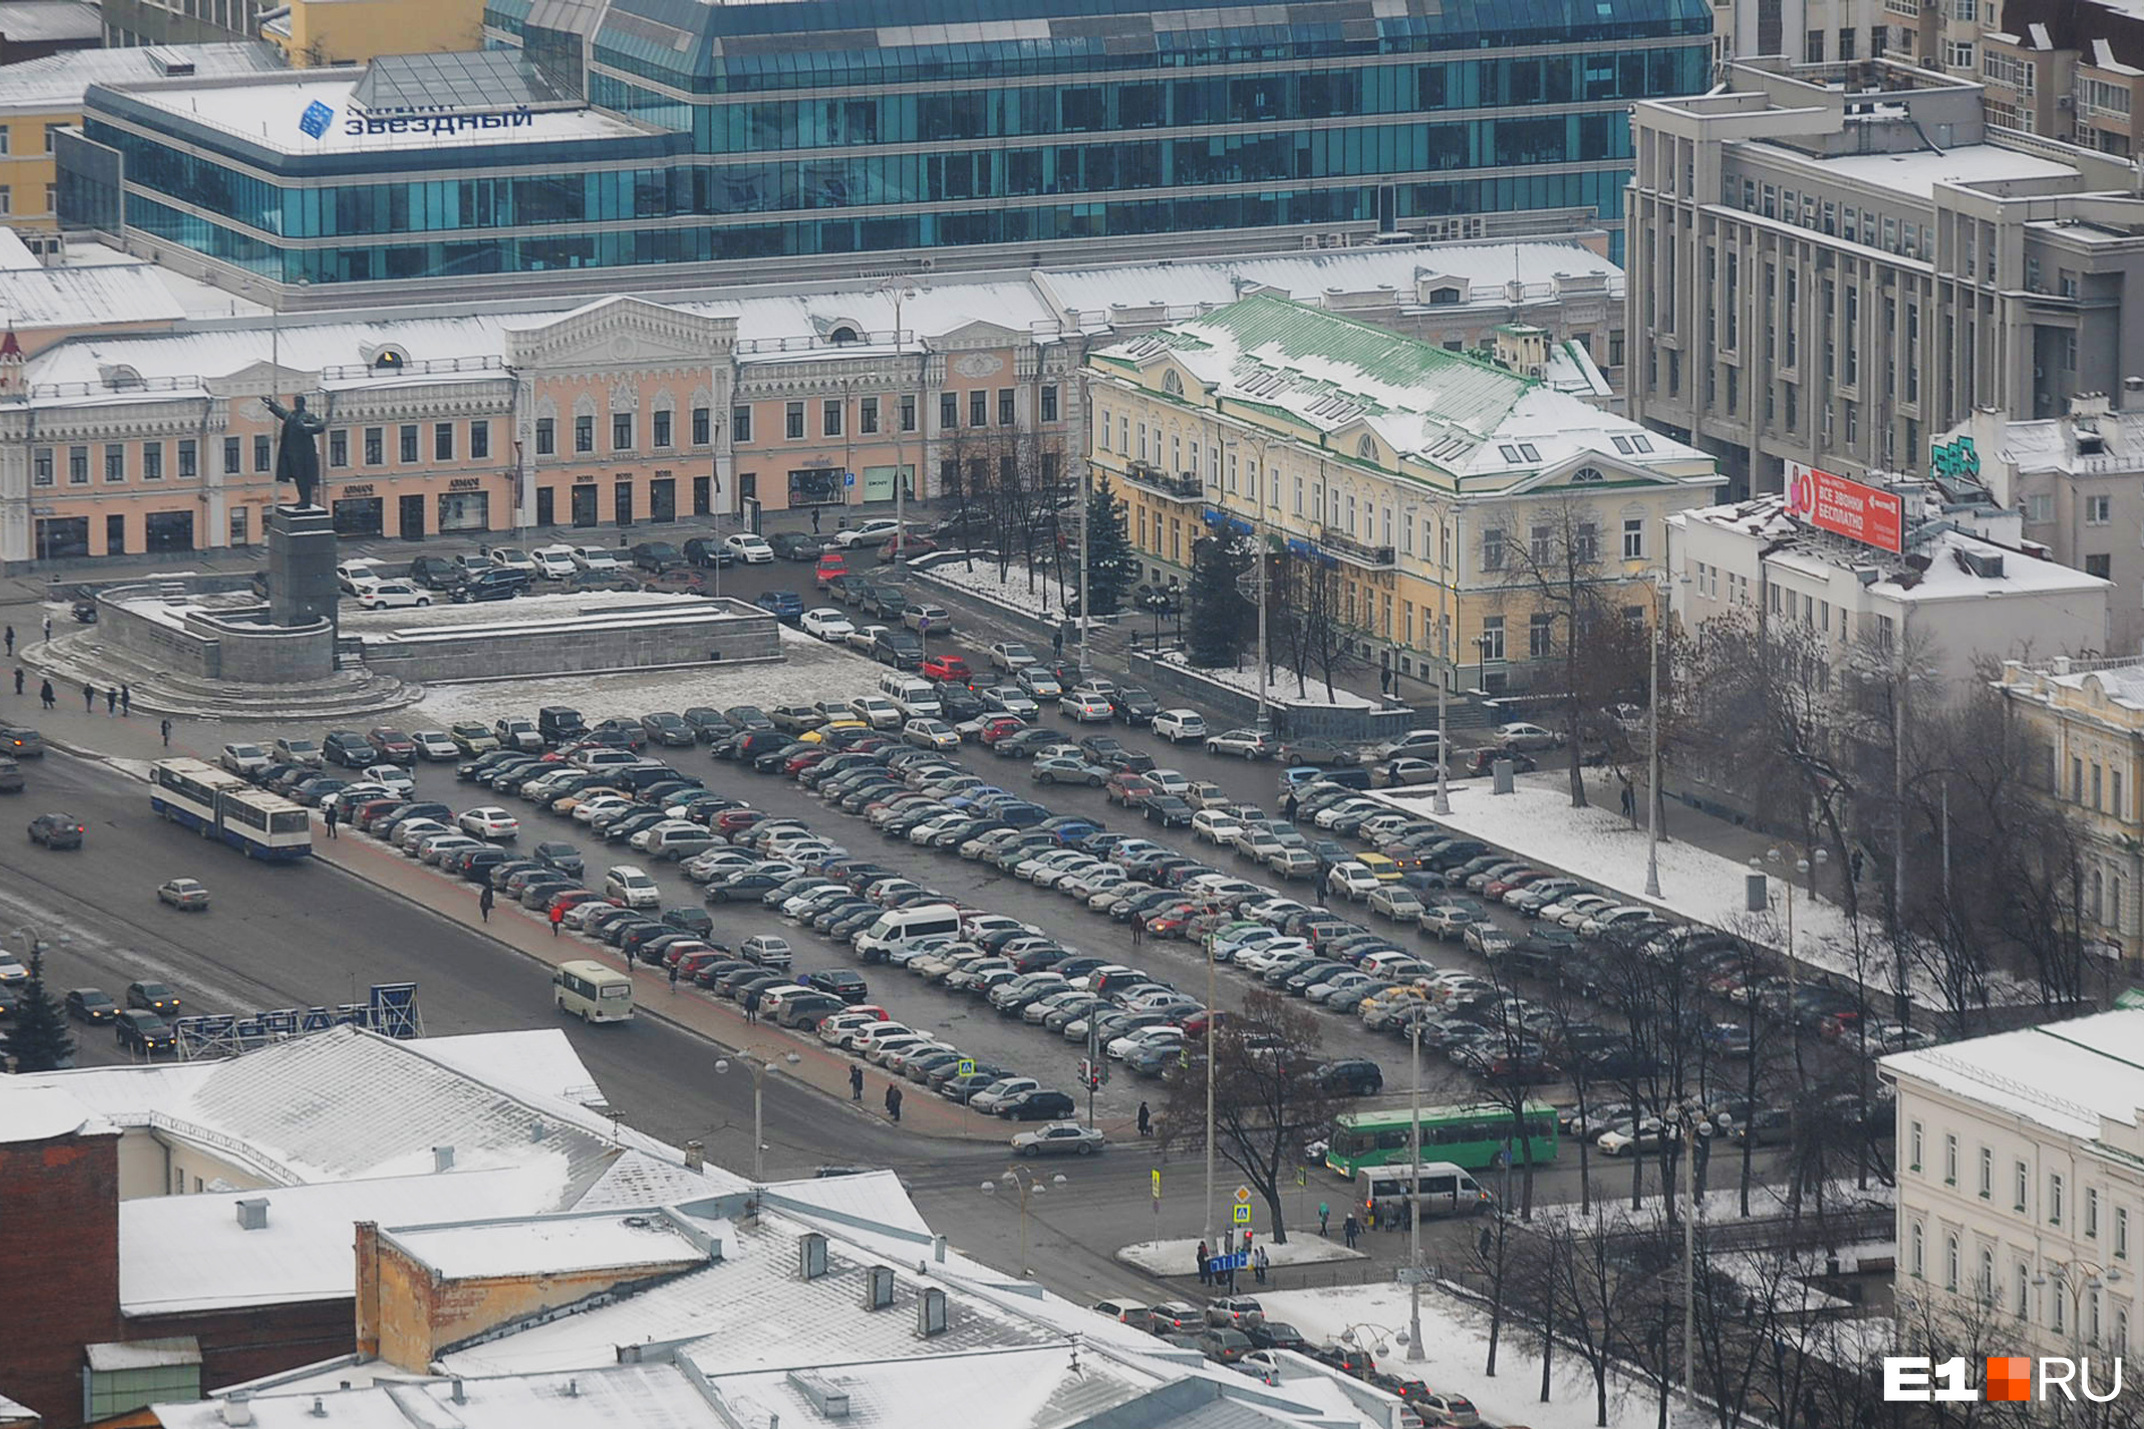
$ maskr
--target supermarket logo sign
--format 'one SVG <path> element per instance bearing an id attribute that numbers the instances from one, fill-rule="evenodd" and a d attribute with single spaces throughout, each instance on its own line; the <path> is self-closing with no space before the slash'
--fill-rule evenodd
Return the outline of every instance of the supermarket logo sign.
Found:
<path id="1" fill-rule="evenodd" d="M 1967 1359 L 1955 1357 L 1938 1362 L 1928 1357 L 1886 1356 L 1883 1362 L 1884 1399 L 1888 1402 L 2045 1402 L 2058 1395 L 2071 1402 L 2107 1403 L 2122 1394 L 2122 1362 L 2119 1358 L 2095 1362 L 2088 1358 L 1987 1356 L 1982 1387 L 1967 1384 Z M 2100 1381 L 2107 1381 L 2102 1393 Z"/>

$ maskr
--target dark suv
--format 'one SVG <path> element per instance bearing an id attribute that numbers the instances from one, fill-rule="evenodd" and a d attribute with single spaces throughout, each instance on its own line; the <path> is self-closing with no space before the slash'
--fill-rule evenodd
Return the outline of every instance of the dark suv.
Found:
<path id="1" fill-rule="evenodd" d="M 561 706 L 549 706 L 539 709 L 537 720 L 537 731 L 546 742 L 557 744 L 587 733 L 586 721 L 577 709 Z"/>
<path id="2" fill-rule="evenodd" d="M 360 768 L 378 762 L 378 755 L 367 736 L 353 731 L 334 731 L 327 735 L 322 746 L 323 759 L 352 768 Z"/>
<path id="3" fill-rule="evenodd" d="M 451 599 L 457 603 L 465 603 L 509 600 L 528 592 L 534 580 L 526 571 L 500 567 L 475 572 L 452 588 Z"/>
<path id="4" fill-rule="evenodd" d="M 638 543 L 631 548 L 632 564 L 638 568 L 660 573 L 682 563 L 685 559 L 674 544 L 660 541 Z"/>
<path id="5" fill-rule="evenodd" d="M 451 590 L 464 580 L 466 569 L 450 558 L 435 556 L 419 556 L 412 562 L 410 576 L 413 582 L 427 589 L 444 591 Z"/>
<path id="6" fill-rule="evenodd" d="M 887 629 L 874 640 L 871 652 L 873 659 L 900 669 L 919 669 L 923 661 L 925 650 L 922 640 L 914 633 L 904 630 Z"/>

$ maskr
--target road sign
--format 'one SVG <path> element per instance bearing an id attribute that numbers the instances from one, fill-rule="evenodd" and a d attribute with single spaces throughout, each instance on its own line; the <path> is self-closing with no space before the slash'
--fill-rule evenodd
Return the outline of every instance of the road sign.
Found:
<path id="1" fill-rule="evenodd" d="M 975 1071 L 976 1065 L 973 1059 L 963 1058 L 958 1063 L 958 1075 L 965 1076 L 972 1075 Z"/>
<path id="2" fill-rule="evenodd" d="M 1305 1167 L 1297 1166 L 1295 1177 L 1295 1182 L 1299 1188 L 1307 1185 L 1307 1171 Z"/>
<path id="3" fill-rule="evenodd" d="M 845 472 L 844 487 L 854 487 L 858 481 L 854 472 Z"/>
<path id="4" fill-rule="evenodd" d="M 1245 1251 L 1211 1256 L 1207 1262 L 1208 1274 L 1221 1275 L 1233 1271 L 1246 1269 L 1249 1265 L 1249 1255 Z"/>
<path id="5" fill-rule="evenodd" d="M 1233 1223 L 1240 1225 L 1248 1225 L 1251 1220 L 1251 1207 L 1247 1204 L 1237 1204 L 1231 1208 Z"/>
<path id="6" fill-rule="evenodd" d="M 1162 1190 L 1162 1175 L 1159 1169 L 1155 1168 L 1151 1172 L 1152 1198 L 1157 1201 L 1161 1200 Z"/>
<path id="7" fill-rule="evenodd" d="M 1234 1193 L 1234 1200 L 1241 1205 L 1247 1205 L 1252 1197 L 1251 1189 L 1247 1186 L 1238 1185 Z"/>

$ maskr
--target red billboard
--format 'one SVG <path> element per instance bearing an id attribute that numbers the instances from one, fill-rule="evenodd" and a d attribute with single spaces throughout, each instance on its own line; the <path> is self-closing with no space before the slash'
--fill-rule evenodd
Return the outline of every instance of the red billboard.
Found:
<path id="1" fill-rule="evenodd" d="M 1903 549 L 1903 514 L 1901 498 L 1867 485 L 1796 462 L 1786 462 L 1787 513 L 1815 527 L 1861 543 L 1898 553 Z"/>

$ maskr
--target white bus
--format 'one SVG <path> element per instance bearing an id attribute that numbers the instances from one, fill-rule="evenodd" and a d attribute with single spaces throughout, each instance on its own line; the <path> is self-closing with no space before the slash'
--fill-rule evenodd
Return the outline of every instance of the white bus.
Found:
<path id="1" fill-rule="evenodd" d="M 243 778 L 198 760 L 177 757 L 152 764 L 150 802 L 153 812 L 206 836 L 214 836 L 217 829 L 217 799 L 223 793 L 249 790 L 252 786 Z"/>
<path id="2" fill-rule="evenodd" d="M 584 1022 L 619 1022 L 632 1020 L 633 1012 L 633 982 L 628 974 L 593 961 L 570 961 L 557 966 L 553 975 L 554 1003 L 557 1008 L 581 1016 Z"/>
<path id="3" fill-rule="evenodd" d="M 266 790 L 248 788 L 221 792 L 218 798 L 218 833 L 224 841 L 252 858 L 279 860 L 303 858 L 312 854 L 311 816 L 307 808 Z"/>

